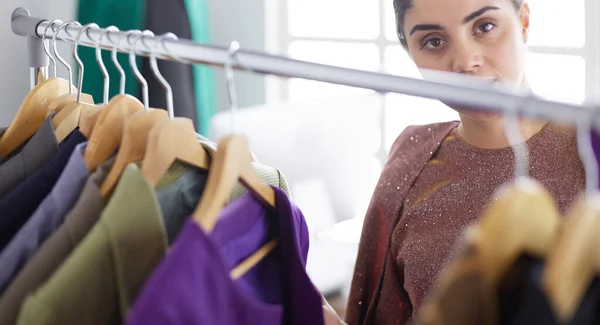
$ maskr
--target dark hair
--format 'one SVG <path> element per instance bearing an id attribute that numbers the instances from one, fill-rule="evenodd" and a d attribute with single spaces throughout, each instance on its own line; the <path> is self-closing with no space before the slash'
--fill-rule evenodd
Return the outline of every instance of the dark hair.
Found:
<path id="1" fill-rule="evenodd" d="M 393 0 L 395 14 L 396 18 L 396 22 L 397 30 L 398 37 L 402 45 L 406 49 L 408 47 L 403 29 L 404 22 L 404 18 L 407 10 L 410 10 L 413 6 L 413 0 Z M 511 1 L 518 13 L 524 1 L 525 0 L 508 0 Z"/>

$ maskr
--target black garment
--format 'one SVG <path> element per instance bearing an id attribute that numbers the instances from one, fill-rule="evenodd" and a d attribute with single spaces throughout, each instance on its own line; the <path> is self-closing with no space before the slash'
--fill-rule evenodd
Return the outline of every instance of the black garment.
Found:
<path id="1" fill-rule="evenodd" d="M 50 192 L 60 176 L 76 146 L 80 143 L 88 140 L 77 129 L 68 135 L 59 146 L 59 152 L 54 155 L 50 161 L 37 171 L 25 181 L 4 196 L 0 201 L 0 251 L 3 250 L 17 232 L 27 221 L 39 205 Z"/>
<path id="2" fill-rule="evenodd" d="M 514 325 L 527 325 L 531 324 L 542 325 L 561 325 L 557 319 L 553 309 L 543 290 L 541 281 L 544 271 L 543 261 L 526 257 L 522 257 L 504 279 L 498 291 L 501 324 Z M 596 278 L 589 287 L 573 318 L 566 325 L 591 325 L 600 324 L 600 279 Z"/>
<path id="3" fill-rule="evenodd" d="M 174 110 L 175 117 L 186 117 L 192 119 L 196 127 L 197 123 L 196 102 L 194 91 L 193 76 L 193 65 L 162 60 L 158 60 L 158 67 L 161 73 L 171 86 L 173 94 Z M 146 22 L 145 29 L 153 31 L 157 36 L 168 32 L 173 33 L 182 39 L 191 39 L 191 28 L 183 0 L 148 0 L 146 7 Z M 166 94 L 164 89 L 153 74 L 148 58 L 143 58 L 142 65 L 142 74 L 148 83 L 149 97 L 149 106 L 155 108 L 161 108 L 166 109 Z M 143 98 L 141 95 L 137 98 Z"/>
<path id="4" fill-rule="evenodd" d="M 543 262 L 539 260 L 527 257 L 521 257 L 503 280 L 498 289 L 498 293 L 500 317 L 500 324 L 513 325 L 535 324 L 544 325 L 558 325 L 552 309 L 541 287 L 541 279 L 543 272 Z"/>

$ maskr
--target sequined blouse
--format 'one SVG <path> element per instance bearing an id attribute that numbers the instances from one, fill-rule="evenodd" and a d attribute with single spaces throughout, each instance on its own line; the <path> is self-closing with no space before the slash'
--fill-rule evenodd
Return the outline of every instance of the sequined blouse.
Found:
<path id="1" fill-rule="evenodd" d="M 455 128 L 444 140 L 417 178 L 405 198 L 400 220 L 392 234 L 390 250 L 395 262 L 398 276 L 412 307 L 412 315 L 418 313 L 442 268 L 454 256 L 453 247 L 467 226 L 477 221 L 486 205 L 491 199 L 496 189 L 513 178 L 514 172 L 514 156 L 511 148 L 488 150 L 477 148 L 463 141 Z M 563 215 L 576 197 L 583 191 L 585 183 L 585 173 L 577 151 L 575 131 L 570 128 L 549 124 L 526 142 L 530 157 L 529 172 L 531 177 L 537 180 L 549 190 Z"/>

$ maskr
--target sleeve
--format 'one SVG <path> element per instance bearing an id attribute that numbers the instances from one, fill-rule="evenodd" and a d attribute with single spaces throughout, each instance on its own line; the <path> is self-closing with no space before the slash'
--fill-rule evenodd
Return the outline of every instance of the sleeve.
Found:
<path id="1" fill-rule="evenodd" d="M 404 200 L 414 181 L 440 143 L 456 123 L 442 123 L 422 126 L 412 126 L 405 129 L 396 140 L 393 145 L 376 187 L 365 217 L 347 307 L 346 322 L 350 325 L 368 325 L 382 323 L 406 324 L 412 312 L 412 307 L 403 287 L 404 269 L 396 260 L 394 255 L 390 254 L 392 233 L 399 221 Z M 378 319 L 385 316 L 385 320 Z"/>

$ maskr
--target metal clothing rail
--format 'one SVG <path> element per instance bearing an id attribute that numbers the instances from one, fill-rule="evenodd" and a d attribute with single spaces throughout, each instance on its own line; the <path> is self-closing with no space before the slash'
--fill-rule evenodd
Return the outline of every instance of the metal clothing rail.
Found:
<path id="1" fill-rule="evenodd" d="M 560 103 L 524 95 L 514 92 L 470 85 L 460 82 L 454 82 L 448 78 L 424 80 L 307 62 L 280 56 L 245 50 L 238 50 L 232 59 L 226 47 L 196 43 L 185 39 L 177 40 L 148 36 L 131 35 L 126 32 L 119 32 L 91 28 L 79 38 L 79 45 L 91 47 L 99 46 L 104 49 L 109 50 L 116 46 L 118 51 L 128 53 L 132 50 L 132 41 L 138 42 L 139 37 L 143 38 L 136 47 L 135 52 L 138 56 L 150 56 L 150 49 L 159 59 L 224 67 L 227 62 L 231 62 L 233 68 L 263 74 L 305 79 L 374 90 L 381 93 L 397 93 L 440 100 L 447 103 L 454 103 L 487 111 L 502 112 L 518 109 L 519 115 L 550 120 L 561 123 L 576 124 L 583 114 L 600 131 L 600 115 L 594 110 L 586 109 L 582 106 Z M 15 34 L 28 37 L 31 68 L 40 68 L 47 65 L 48 61 L 42 49 L 41 36 L 46 30 L 46 38 L 51 38 L 58 26 L 48 28 L 50 21 L 40 18 L 31 17 L 27 9 L 19 8 L 12 13 L 11 27 Z M 76 36 L 83 27 L 72 24 L 60 30 L 56 38 L 69 42 L 74 42 Z"/>

